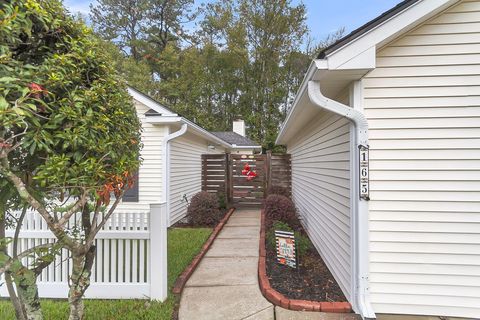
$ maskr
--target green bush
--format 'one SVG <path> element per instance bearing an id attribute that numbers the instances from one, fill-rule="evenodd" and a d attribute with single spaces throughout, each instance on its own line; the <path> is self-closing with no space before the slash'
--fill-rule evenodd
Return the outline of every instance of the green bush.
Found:
<path id="1" fill-rule="evenodd" d="M 275 221 L 272 226 L 268 231 L 266 235 L 266 243 L 268 247 L 274 250 L 276 249 L 275 230 L 280 231 L 285 231 L 290 232 L 294 231 L 289 225 L 283 222 L 279 221 Z M 298 257 L 302 257 L 312 246 L 310 239 L 305 235 L 304 235 L 298 231 L 294 232 L 295 239 L 295 243 Z"/>

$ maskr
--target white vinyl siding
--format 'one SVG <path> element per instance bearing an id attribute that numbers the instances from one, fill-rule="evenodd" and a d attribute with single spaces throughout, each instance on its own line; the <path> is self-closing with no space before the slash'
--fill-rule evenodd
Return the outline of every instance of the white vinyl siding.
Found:
<path id="1" fill-rule="evenodd" d="M 376 313 L 420 314 L 446 316 L 476 317 L 480 315 L 480 69 L 480 1 L 464 1 L 377 52 L 377 67 L 364 78 L 364 109 L 369 122 L 370 150 L 370 289 L 373 306 Z"/>
<path id="2" fill-rule="evenodd" d="M 305 228 L 318 251 L 341 287 L 347 298 L 351 301 L 351 248 L 350 215 L 350 180 L 349 163 L 350 155 L 349 150 L 350 144 L 349 121 L 329 112 L 318 112 L 321 113 L 296 135 L 295 139 L 288 144 L 288 151 L 291 155 L 292 167 L 292 194 Z"/>
<path id="3" fill-rule="evenodd" d="M 173 224 L 186 216 L 188 204 L 185 200 L 185 195 L 189 202 L 193 195 L 201 191 L 201 155 L 208 153 L 223 153 L 224 149 L 218 146 L 214 149 L 208 149 L 209 143 L 205 140 L 199 138 L 189 133 L 175 139 L 170 142 L 170 219 L 170 223 Z"/>
<path id="4" fill-rule="evenodd" d="M 142 130 L 141 140 L 143 144 L 143 148 L 140 153 L 141 157 L 143 161 L 139 169 L 139 176 L 138 180 L 139 192 L 139 202 L 123 202 L 118 205 L 119 210 L 149 210 L 150 203 L 160 203 L 162 200 L 162 171 L 163 151 L 162 146 L 166 131 L 166 127 L 151 124 L 145 122 L 145 114 L 150 108 L 136 101 L 134 101 L 138 116 L 142 124 L 143 132 Z"/>

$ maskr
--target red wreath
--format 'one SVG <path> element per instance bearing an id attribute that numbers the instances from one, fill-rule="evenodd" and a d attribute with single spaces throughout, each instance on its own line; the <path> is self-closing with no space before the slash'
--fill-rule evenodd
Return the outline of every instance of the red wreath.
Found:
<path id="1" fill-rule="evenodd" d="M 242 175 L 243 175 L 247 176 L 247 180 L 250 181 L 254 179 L 257 175 L 258 174 L 254 171 L 252 171 L 251 172 L 250 167 L 247 162 L 247 164 L 245 164 L 244 169 L 242 171 Z"/>

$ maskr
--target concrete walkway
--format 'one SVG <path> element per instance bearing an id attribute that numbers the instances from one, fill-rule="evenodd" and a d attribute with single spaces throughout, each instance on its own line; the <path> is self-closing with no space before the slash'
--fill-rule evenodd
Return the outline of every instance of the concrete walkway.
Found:
<path id="1" fill-rule="evenodd" d="M 218 319 L 227 320 L 274 320 L 274 306 L 264 298 L 259 289 L 258 280 L 259 239 L 260 223 L 260 210 L 236 210 L 230 218 L 193 274 L 187 282 L 182 294 L 179 312 L 179 320 L 213 320 Z"/>
<path id="2" fill-rule="evenodd" d="M 182 294 L 179 311 L 179 320 L 274 320 L 361 320 L 361 316 L 354 314 L 343 314 L 293 311 L 274 306 L 264 298 L 259 289 L 258 277 L 259 242 L 260 220 L 260 210 L 237 210 L 233 214 L 191 277 L 187 282 Z M 443 319 L 454 320 L 461 320 L 465 318 L 394 315 L 378 315 L 377 320 L 438 320 Z"/>

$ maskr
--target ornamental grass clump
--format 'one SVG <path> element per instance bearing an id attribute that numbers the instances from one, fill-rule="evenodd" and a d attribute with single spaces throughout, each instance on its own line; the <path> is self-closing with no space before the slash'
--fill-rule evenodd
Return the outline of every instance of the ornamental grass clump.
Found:
<path id="1" fill-rule="evenodd" d="M 202 226 L 213 227 L 219 223 L 223 216 L 222 212 L 220 209 L 219 200 L 217 195 L 203 191 L 194 195 L 191 200 L 187 210 L 187 219 L 190 224 L 198 226 Z"/>
<path id="2" fill-rule="evenodd" d="M 298 230 L 302 227 L 297 216 L 297 211 L 293 202 L 288 198 L 282 195 L 272 194 L 267 197 L 265 201 L 265 208 L 264 206 L 266 221 L 265 219 L 266 228 L 269 229 L 275 221 L 280 221 L 285 223 L 292 227 L 294 230 Z"/>

